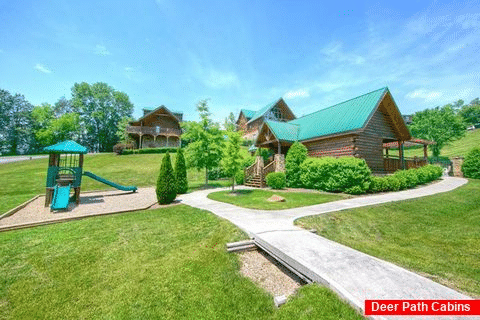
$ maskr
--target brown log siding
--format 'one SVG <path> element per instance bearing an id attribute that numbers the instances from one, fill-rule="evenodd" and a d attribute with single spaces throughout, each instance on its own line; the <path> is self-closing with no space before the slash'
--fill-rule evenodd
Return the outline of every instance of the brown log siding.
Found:
<path id="1" fill-rule="evenodd" d="M 303 143 L 307 148 L 309 156 L 316 157 L 330 156 L 334 157 L 347 156 L 354 156 L 354 135 L 350 135 L 348 136 L 342 136 L 324 139 L 307 142 Z"/>

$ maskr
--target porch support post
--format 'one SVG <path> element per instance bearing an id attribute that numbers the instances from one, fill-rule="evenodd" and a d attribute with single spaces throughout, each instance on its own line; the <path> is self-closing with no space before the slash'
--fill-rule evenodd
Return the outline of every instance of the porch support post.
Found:
<path id="1" fill-rule="evenodd" d="M 399 150 L 399 156 L 401 169 L 405 169 L 404 156 L 404 145 L 403 141 L 399 140 L 398 142 Z"/>
<path id="2" fill-rule="evenodd" d="M 143 147 L 143 134 L 138 135 L 140 136 L 139 150 L 140 149 L 144 148 Z"/>
<path id="3" fill-rule="evenodd" d="M 281 145 L 279 140 L 277 138 L 278 148 L 278 152 L 276 153 L 281 154 Z"/>
<path id="4" fill-rule="evenodd" d="M 168 147 L 168 137 L 169 137 L 167 134 L 166 139 L 166 147 Z"/>
<path id="5" fill-rule="evenodd" d="M 390 157 L 389 156 L 389 148 L 387 148 L 389 147 L 385 148 L 386 154 L 386 158 Z"/>
<path id="6" fill-rule="evenodd" d="M 424 149 L 423 147 L 424 151 L 424 160 L 426 161 L 428 158 L 427 148 L 427 144 L 424 144 Z"/>

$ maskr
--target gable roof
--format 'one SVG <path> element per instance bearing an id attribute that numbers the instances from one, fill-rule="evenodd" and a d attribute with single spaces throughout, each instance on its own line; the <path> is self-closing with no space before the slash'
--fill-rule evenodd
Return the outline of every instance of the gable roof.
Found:
<path id="1" fill-rule="evenodd" d="M 256 120 L 261 117 L 268 111 L 283 99 L 281 98 L 280 98 L 272 102 L 259 110 L 255 112 L 255 113 L 252 117 L 248 122 L 250 123 Z"/>
<path id="2" fill-rule="evenodd" d="M 157 108 L 152 110 L 144 109 L 144 111 L 149 111 L 146 113 L 136 121 L 131 121 L 130 123 L 140 122 L 141 121 L 153 114 L 161 109 L 164 109 L 165 112 L 174 118 L 178 121 L 182 121 L 180 120 L 182 119 L 177 116 L 180 115 L 183 117 L 183 113 L 177 113 L 179 115 L 174 114 L 176 113 L 171 112 L 168 108 L 163 105 L 162 105 Z"/>
<path id="3" fill-rule="evenodd" d="M 241 113 L 243 113 L 245 117 L 245 119 L 246 117 L 248 121 L 249 120 L 254 116 L 256 112 L 252 110 L 242 109 L 241 108 Z"/>
<path id="4" fill-rule="evenodd" d="M 265 124 L 275 136 L 278 140 L 290 142 L 307 140 L 320 137 L 357 131 L 365 127 L 373 114 L 386 95 L 391 96 L 387 87 L 385 87 L 340 103 L 287 122 L 281 122 L 269 120 L 265 121 Z M 399 113 L 392 97 L 393 106 Z M 404 129 L 408 130 L 403 123 Z M 396 129 L 402 130 L 401 127 Z M 401 126 L 403 124 L 395 124 Z"/>
<path id="5" fill-rule="evenodd" d="M 82 154 L 86 154 L 88 150 L 87 149 L 87 148 L 81 145 L 74 141 L 70 140 L 67 140 L 50 146 L 45 147 L 43 150 L 50 153 L 63 153 Z"/>

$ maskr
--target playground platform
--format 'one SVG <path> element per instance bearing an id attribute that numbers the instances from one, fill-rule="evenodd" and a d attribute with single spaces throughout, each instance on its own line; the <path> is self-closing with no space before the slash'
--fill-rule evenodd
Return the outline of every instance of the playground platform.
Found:
<path id="1" fill-rule="evenodd" d="M 71 220 L 80 219 L 86 217 L 134 211 L 147 209 L 153 206 L 157 203 L 155 188 L 139 188 L 135 193 L 115 190 L 116 191 L 82 192 L 79 205 L 70 202 L 68 210 L 51 212 L 49 207 L 45 207 L 45 196 L 39 196 L 24 207 L 11 215 L 0 219 L 0 231 L 10 230 Z"/>

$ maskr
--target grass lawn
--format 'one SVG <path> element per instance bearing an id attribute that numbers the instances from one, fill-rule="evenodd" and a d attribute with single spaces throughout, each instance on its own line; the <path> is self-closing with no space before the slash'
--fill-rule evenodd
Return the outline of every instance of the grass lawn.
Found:
<path id="1" fill-rule="evenodd" d="M 303 287 L 295 297 L 280 309 L 274 309 L 272 297 L 239 273 L 239 262 L 236 255 L 226 253 L 225 246 L 227 242 L 243 239 L 245 235 L 231 224 L 207 212 L 186 206 L 181 205 L 172 207 L 133 213 L 91 218 L 59 224 L 0 233 L 0 319 L 30 319 L 34 318 L 53 319 L 103 318 L 114 319 L 334 319 L 362 319 L 362 317 L 327 289 L 312 285 Z"/>
<path id="2" fill-rule="evenodd" d="M 318 234 L 366 253 L 394 263 L 424 275 L 440 283 L 479 298 L 480 290 L 480 180 L 470 180 L 468 184 L 450 192 L 417 199 L 309 217 L 297 220 L 296 224 L 308 229 L 315 228 Z"/>
<path id="3" fill-rule="evenodd" d="M 84 170 L 89 171 L 114 182 L 125 185 L 135 185 L 139 187 L 154 186 L 156 183 L 163 154 L 147 154 L 118 156 L 114 154 L 99 154 L 85 156 Z M 45 185 L 48 163 L 48 159 L 37 159 L 5 164 L 0 164 L 0 175 L 2 179 L 0 186 L 0 215 L 38 194 L 43 194 L 45 191 Z M 188 170 L 189 189 L 192 190 L 204 186 L 205 173 L 202 171 Z M 82 178 L 82 191 L 95 190 L 113 189 L 104 184 L 98 182 L 87 177 Z M 230 183 L 227 181 L 214 181 L 210 186 L 225 186 Z M 172 159 L 174 164 L 175 155 L 173 155 Z"/>
<path id="4" fill-rule="evenodd" d="M 229 191 L 222 191 L 210 193 L 207 197 L 213 200 L 224 202 L 247 208 L 269 210 L 278 210 L 312 205 L 344 199 L 351 196 L 341 194 L 333 194 L 312 192 L 278 191 L 256 190 L 237 190 L 234 194 Z M 275 194 L 280 195 L 287 200 L 284 202 L 270 202 L 266 200 Z"/>

